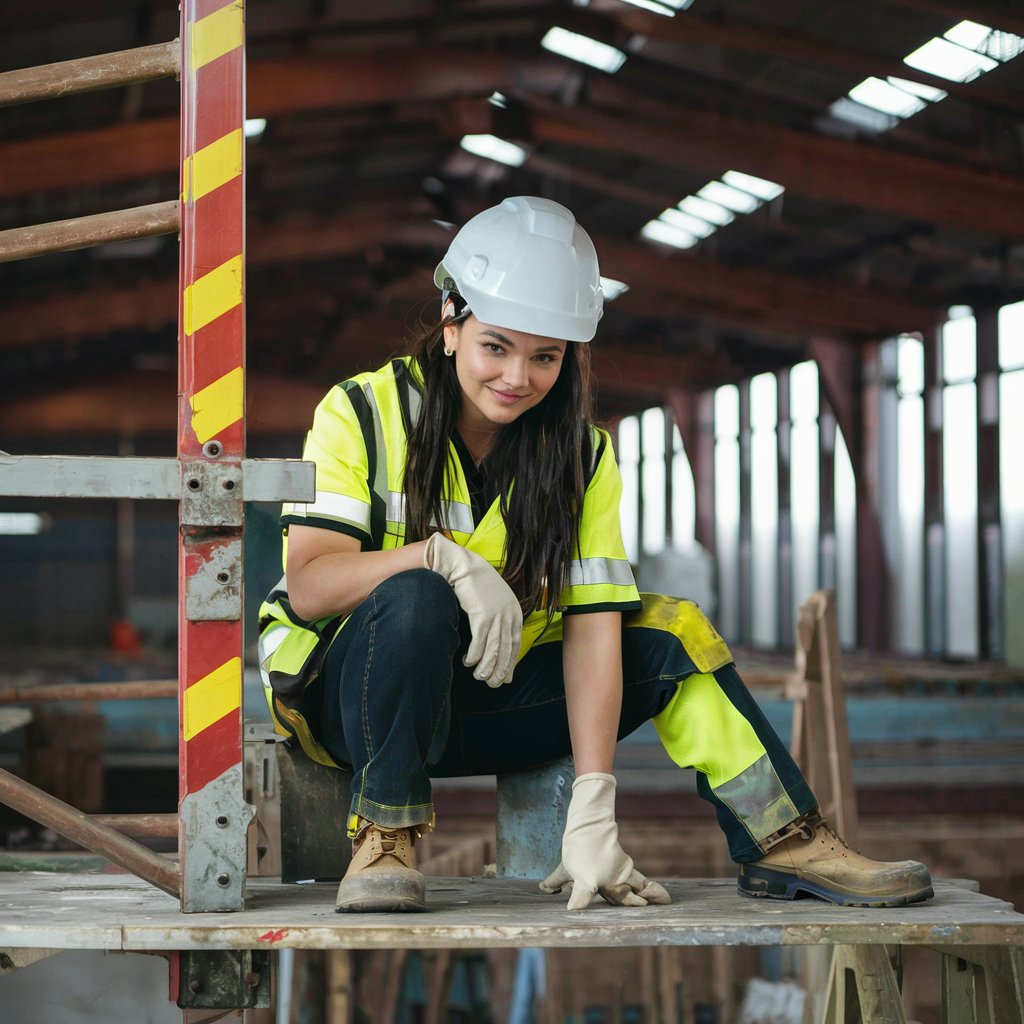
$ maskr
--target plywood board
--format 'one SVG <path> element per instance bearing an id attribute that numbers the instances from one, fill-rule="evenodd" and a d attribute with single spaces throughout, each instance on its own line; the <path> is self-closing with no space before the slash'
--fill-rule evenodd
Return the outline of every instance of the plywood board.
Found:
<path id="1" fill-rule="evenodd" d="M 285 886 L 264 878 L 250 881 L 244 912 L 181 915 L 175 900 L 129 875 L 0 874 L 0 947 L 40 947 L 145 950 L 282 947 L 327 949 L 420 948 L 676 946 L 867 943 L 956 944 L 1024 944 L 1024 918 L 1006 902 L 971 891 L 963 882 L 937 879 L 935 899 L 903 909 L 843 909 L 812 900 L 789 903 L 740 897 L 732 879 L 669 880 L 666 885 L 674 900 L 668 907 L 618 908 L 600 903 L 584 912 L 568 913 L 562 897 L 542 895 L 531 881 L 474 878 L 428 879 L 428 910 L 420 914 L 334 914 L 334 885 Z"/>

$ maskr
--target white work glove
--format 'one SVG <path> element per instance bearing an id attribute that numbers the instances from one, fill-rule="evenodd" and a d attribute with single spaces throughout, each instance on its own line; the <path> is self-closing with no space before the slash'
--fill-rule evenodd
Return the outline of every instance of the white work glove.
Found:
<path id="1" fill-rule="evenodd" d="M 424 566 L 445 578 L 450 584 L 461 607 L 468 616 L 471 632 L 471 642 L 462 662 L 468 667 L 474 667 L 473 676 L 494 689 L 511 681 L 520 646 L 523 618 L 520 603 L 495 568 L 481 556 L 450 540 L 441 533 L 435 533 L 428 539 L 424 553 Z"/>
<path id="2" fill-rule="evenodd" d="M 644 906 L 650 903 L 667 904 L 671 902 L 669 894 L 658 882 L 650 881 L 634 868 L 633 860 L 621 849 L 615 817 L 615 797 L 616 781 L 613 775 L 595 772 L 582 775 L 575 780 L 562 842 L 562 861 L 557 869 L 540 884 L 541 891 L 550 893 L 559 892 L 566 883 L 573 883 L 568 905 L 569 911 L 586 909 L 598 893 L 609 903 L 622 906 Z"/>

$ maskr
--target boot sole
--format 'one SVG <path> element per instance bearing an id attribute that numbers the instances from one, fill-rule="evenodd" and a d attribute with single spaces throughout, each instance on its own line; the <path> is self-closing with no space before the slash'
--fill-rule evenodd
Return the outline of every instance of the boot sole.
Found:
<path id="1" fill-rule="evenodd" d="M 419 912 L 425 910 L 425 888 L 421 875 L 419 879 L 409 878 L 388 879 L 379 877 L 366 879 L 354 878 L 343 881 L 338 893 L 335 908 L 336 913 L 355 912 Z"/>
<path id="2" fill-rule="evenodd" d="M 881 908 L 905 906 L 923 901 L 934 896 L 934 890 L 930 885 L 914 892 L 877 897 L 842 891 L 790 874 L 745 864 L 737 880 L 738 893 L 747 897 L 794 900 L 806 895 L 841 906 L 850 907 Z"/>

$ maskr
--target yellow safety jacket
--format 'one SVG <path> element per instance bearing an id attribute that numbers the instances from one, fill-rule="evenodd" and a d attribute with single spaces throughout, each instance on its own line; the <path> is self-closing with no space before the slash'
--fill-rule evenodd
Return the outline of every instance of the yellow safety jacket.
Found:
<path id="1" fill-rule="evenodd" d="M 291 523 L 330 529 L 358 538 L 364 550 L 387 550 L 405 544 L 405 496 L 403 492 L 408 434 L 418 418 L 422 395 L 422 378 L 414 358 L 398 358 L 377 371 L 361 374 L 334 387 L 318 405 L 302 456 L 317 466 L 315 502 L 284 505 L 281 521 L 286 535 Z M 524 621 L 520 658 L 535 644 L 561 638 L 561 615 L 587 611 L 633 611 L 642 605 L 622 542 L 619 515 L 621 482 L 608 433 L 594 428 L 594 463 L 578 525 L 578 547 L 558 609 L 550 619 L 545 611 L 534 611 Z M 266 694 L 278 731 L 297 735 L 309 757 L 333 765 L 328 753 L 316 743 L 298 712 L 290 704 L 316 676 L 328 645 L 346 621 L 338 615 L 310 623 L 296 617 L 288 602 L 286 581 L 283 577 L 260 608 L 260 665 Z M 478 523 L 475 519 L 468 484 L 454 445 L 449 441 L 449 468 L 442 500 L 443 529 L 457 542 L 482 556 L 501 572 L 507 533 L 497 497 Z"/>

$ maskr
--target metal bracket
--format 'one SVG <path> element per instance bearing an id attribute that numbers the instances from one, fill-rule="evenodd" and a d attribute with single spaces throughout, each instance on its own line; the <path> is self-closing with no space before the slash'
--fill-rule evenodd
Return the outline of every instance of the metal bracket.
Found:
<path id="1" fill-rule="evenodd" d="M 190 793 L 181 801 L 179 813 L 183 832 L 183 848 L 189 852 L 183 859 L 182 909 L 185 913 L 215 911 L 232 911 L 243 907 L 247 851 L 247 831 L 256 809 L 240 799 L 243 789 L 242 766 L 238 763 L 196 793 Z"/>
<path id="2" fill-rule="evenodd" d="M 231 491 L 223 491 L 230 497 L 239 486 L 247 501 L 277 502 L 282 501 L 313 502 L 315 495 L 315 467 L 313 463 L 286 459 L 246 459 L 221 465 L 213 461 L 180 462 L 171 458 L 46 456 L 17 456 L 0 453 L 0 497 L 34 497 L 115 498 L 180 500 L 189 480 L 195 476 L 200 479 L 199 494 L 207 494 L 205 475 L 190 472 L 203 465 L 206 471 L 228 467 L 239 474 Z M 220 484 L 224 478 L 215 473 L 214 477 Z"/>
<path id="3" fill-rule="evenodd" d="M 220 527 L 241 527 L 244 521 L 243 498 L 243 475 L 240 462 L 226 462 L 220 463 L 198 460 L 181 463 L 180 522 L 182 528 L 193 527 L 215 528 Z"/>
<path id="4" fill-rule="evenodd" d="M 182 950 L 179 955 L 179 988 L 176 1001 L 179 1008 L 228 1009 L 267 1008 L 271 1007 L 271 953 L 267 950 Z"/>
<path id="5" fill-rule="evenodd" d="M 242 539 L 236 534 L 229 536 L 206 536 L 202 538 L 186 538 L 186 557 L 194 567 L 185 580 L 185 614 L 188 621 L 233 621 L 242 617 Z"/>

